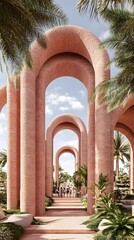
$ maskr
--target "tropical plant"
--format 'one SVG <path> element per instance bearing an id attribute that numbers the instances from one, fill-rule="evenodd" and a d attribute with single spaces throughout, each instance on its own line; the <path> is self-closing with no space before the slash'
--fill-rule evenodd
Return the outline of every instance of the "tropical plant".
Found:
<path id="1" fill-rule="evenodd" d="M 6 165 L 7 161 L 7 151 L 5 150 L 0 150 L 0 167 L 2 168 Z"/>
<path id="2" fill-rule="evenodd" d="M 106 219 L 103 219 L 98 228 L 102 233 L 105 236 L 107 236 L 107 239 L 112 240 L 127 240 L 132 237 L 133 240 L 134 236 L 134 218 L 133 216 L 129 216 L 124 213 L 125 212 L 121 212 L 115 211 L 117 212 L 112 212 L 108 215 Z"/>
<path id="3" fill-rule="evenodd" d="M 119 69 L 119 73 L 114 77 L 109 80 L 104 81 L 96 87 L 95 91 L 91 97 L 92 101 L 96 96 L 99 96 L 99 101 L 98 105 L 101 106 L 107 103 L 107 110 L 110 111 L 126 103 L 126 101 L 130 95 L 134 93 L 134 87 L 133 83 L 134 79 L 134 67 L 133 69 L 134 61 L 134 16 L 133 11 L 116 9 L 114 10 L 107 9 L 100 14 L 103 18 L 109 25 L 110 36 L 104 41 L 103 46 L 106 46 L 114 50 L 114 57 L 111 62 Z M 123 57 L 122 55 L 123 52 Z"/>
<path id="4" fill-rule="evenodd" d="M 108 179 L 108 175 L 103 175 L 102 172 L 99 176 L 99 178 L 98 183 L 94 183 L 92 187 L 89 188 L 95 195 L 97 199 L 99 194 L 100 197 L 106 189 L 106 188 L 109 184 Z"/>
<path id="5" fill-rule="evenodd" d="M 129 193 L 130 189 L 130 180 L 128 174 L 124 172 L 121 172 L 117 178 L 116 179 L 116 189 L 119 189 L 122 196 L 123 197 L 127 195 Z"/>
<path id="6" fill-rule="evenodd" d="M 45 207 L 47 207 L 51 206 L 54 201 L 54 199 L 52 197 L 48 196 L 46 196 L 45 201 Z"/>
<path id="7" fill-rule="evenodd" d="M 32 41 L 33 41 L 36 37 L 41 46 L 46 47 L 46 39 L 42 38 L 42 33 L 45 28 L 52 27 L 56 25 L 66 23 L 66 17 L 62 10 L 55 4 L 53 0 L 46 0 L 48 1 L 40 0 L 1 0 L 0 9 L 1 14 L 0 15 L 0 46 L 1 54 L 3 59 L 6 64 L 8 59 L 13 63 L 13 67 L 18 67 L 18 63 L 20 63 L 24 59 L 31 67 L 31 60 L 29 52 L 29 48 Z"/>
<path id="8" fill-rule="evenodd" d="M 59 177 L 59 184 L 67 182 L 68 180 L 71 181 L 72 179 L 71 175 L 68 174 L 68 172 L 60 172 Z"/>
<path id="9" fill-rule="evenodd" d="M 81 166 L 76 172 L 75 170 L 74 177 L 77 178 L 75 179 L 80 178 L 82 183 L 84 186 L 85 187 L 87 187 L 87 166 L 85 165 L 83 166 Z"/>
<path id="10" fill-rule="evenodd" d="M 89 230 L 98 231 L 98 227 L 100 223 L 103 219 L 105 217 L 101 216 L 96 216 L 96 214 L 94 214 L 90 216 L 88 220 L 82 223 L 82 224 L 86 225 L 86 226 Z"/>
<path id="11" fill-rule="evenodd" d="M 117 131 L 115 131 L 114 136 L 114 158 L 116 162 L 116 179 L 119 175 L 119 161 L 122 161 L 120 162 L 125 163 L 125 160 L 130 161 L 130 145 L 126 139 L 126 137 L 119 132 Z"/>
<path id="12" fill-rule="evenodd" d="M 0 239 L 3 240 L 19 240 L 21 236 L 24 232 L 24 230 L 21 226 L 14 224 L 16 223 L 11 223 L 7 222 L 9 223 L 0 223 Z"/>
<path id="13" fill-rule="evenodd" d="M 133 4 L 134 2 L 133 0 L 78 0 L 78 4 L 77 5 L 79 12 L 86 12 L 88 11 L 90 15 L 90 17 L 95 17 L 99 14 L 100 14 L 104 11 L 109 8 L 111 9 L 119 7 L 123 7 L 125 3 L 129 3 Z"/>

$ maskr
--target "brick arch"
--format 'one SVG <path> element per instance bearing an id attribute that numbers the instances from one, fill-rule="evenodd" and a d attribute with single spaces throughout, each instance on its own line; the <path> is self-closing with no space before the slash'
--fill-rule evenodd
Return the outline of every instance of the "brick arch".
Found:
<path id="1" fill-rule="evenodd" d="M 21 192 L 20 203 L 21 211 L 27 211 L 35 215 L 44 215 L 45 180 L 45 162 L 46 158 L 45 135 L 45 128 L 44 99 L 44 95 L 47 85 L 57 77 L 66 75 L 75 77 L 85 84 L 89 95 L 92 90 L 103 80 L 109 79 L 109 69 L 106 67 L 109 60 L 107 52 L 99 47 L 100 42 L 93 34 L 82 28 L 75 26 L 62 26 L 50 30 L 45 33 L 45 37 L 47 38 L 47 49 L 41 48 L 35 40 L 31 47 L 31 53 L 33 60 L 33 65 L 32 69 L 24 66 L 21 76 L 20 96 L 21 126 L 21 142 L 20 146 L 21 156 Z M 111 136 L 110 121 L 110 116 L 106 111 L 105 107 L 98 109 L 96 108 L 97 100 L 96 103 L 92 103 L 88 105 L 89 114 L 88 119 L 88 137 L 87 139 L 88 149 L 87 153 L 88 157 L 88 169 L 90 169 L 90 177 L 88 180 L 89 185 L 98 180 L 98 177 L 101 172 L 109 174 L 111 182 L 112 182 L 110 166 L 110 156 L 111 152 L 110 143 Z M 88 208 L 90 213 L 92 212 L 93 200 L 91 194 L 89 198 Z M 10 207 L 11 209 L 14 201 L 16 202 L 9 191 Z M 9 144 L 13 143 L 15 139 L 10 133 L 9 136 Z M 13 172 L 9 178 L 13 183 L 14 179 Z M 12 159 L 9 159 L 13 167 L 15 164 Z M 9 89 L 9 95 L 11 100 L 11 89 Z M 16 142 L 15 148 L 20 147 Z M 11 112 L 10 117 L 11 119 L 13 117 Z"/>
<path id="2" fill-rule="evenodd" d="M 131 146 L 130 149 L 130 189 L 134 189 L 134 132 L 127 126 L 123 124 L 118 122 L 116 125 L 115 130 L 119 131 L 120 132 L 126 136 L 129 141 Z"/>
<path id="3" fill-rule="evenodd" d="M 82 120 L 78 117 L 71 114 L 63 114 L 56 118 L 52 121 L 47 129 L 46 134 L 46 179 L 46 193 L 48 196 L 52 196 L 53 182 L 53 139 L 57 132 L 61 131 L 62 130 L 69 129 L 73 131 L 77 134 L 79 141 L 79 158 L 80 166 L 82 165 L 86 165 L 87 163 L 87 133 L 86 128 Z"/>
<path id="4" fill-rule="evenodd" d="M 71 146 L 64 146 L 58 150 L 56 154 L 55 161 L 55 181 L 57 182 L 57 186 L 59 186 L 59 160 L 60 156 L 64 153 L 70 153 L 74 156 L 75 160 L 75 171 L 78 169 L 79 165 L 79 153 L 77 149 L 75 147 Z"/>

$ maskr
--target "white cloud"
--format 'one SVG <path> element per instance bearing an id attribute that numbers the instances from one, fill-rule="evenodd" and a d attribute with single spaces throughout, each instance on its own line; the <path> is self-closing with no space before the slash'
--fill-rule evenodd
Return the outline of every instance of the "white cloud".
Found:
<path id="1" fill-rule="evenodd" d="M 0 122 L 0 135 L 2 135 L 7 132 L 7 127 L 3 126 Z"/>
<path id="2" fill-rule="evenodd" d="M 70 102 L 70 104 L 72 107 L 72 109 L 80 110 L 85 108 L 84 107 L 81 103 L 82 102 L 76 101 L 72 102 Z"/>
<path id="3" fill-rule="evenodd" d="M 53 114 L 53 112 L 50 108 L 49 105 L 46 105 L 45 109 L 46 113 L 46 114 L 51 115 Z"/>
<path id="4" fill-rule="evenodd" d="M 75 97 L 69 96 L 67 92 L 65 95 L 60 95 L 57 93 L 52 93 L 54 92 L 50 93 L 46 95 L 46 99 L 47 107 L 49 107 L 50 110 L 55 104 L 58 108 L 59 107 L 60 112 L 61 111 L 65 111 L 71 109 L 81 110 L 85 108 L 84 107 L 80 101 Z"/>
<path id="5" fill-rule="evenodd" d="M 82 97 L 85 97 L 86 95 L 85 91 L 81 90 L 79 92 Z"/>
<path id="6" fill-rule="evenodd" d="M 110 35 L 110 34 L 109 30 L 105 30 L 107 31 L 101 33 L 99 39 L 102 41 L 106 40 Z"/>
<path id="7" fill-rule="evenodd" d="M 2 120 L 6 120 L 6 116 L 3 112 L 1 113 L 0 114 L 0 122 Z"/>
<path id="8" fill-rule="evenodd" d="M 62 106 L 58 108 L 60 109 L 58 110 L 65 111 L 69 110 L 69 107 L 65 107 Z"/>

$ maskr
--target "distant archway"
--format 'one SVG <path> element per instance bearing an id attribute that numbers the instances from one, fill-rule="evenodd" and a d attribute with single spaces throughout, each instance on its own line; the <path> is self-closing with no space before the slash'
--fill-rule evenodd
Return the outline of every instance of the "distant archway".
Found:
<path id="1" fill-rule="evenodd" d="M 59 186 L 59 159 L 62 154 L 67 152 L 73 154 L 73 155 L 75 159 L 75 171 L 78 170 L 79 166 L 80 166 L 79 159 L 79 154 L 78 150 L 74 147 L 70 146 L 64 146 L 58 150 L 56 154 L 55 161 L 55 181 L 57 182 L 57 186 Z"/>
<path id="2" fill-rule="evenodd" d="M 54 119 L 50 124 L 47 130 L 46 135 L 46 193 L 48 196 L 52 196 L 53 182 L 53 139 L 56 133 L 64 129 L 68 129 L 72 130 L 77 134 L 79 141 L 79 150 L 78 148 L 79 154 L 79 162 L 80 166 L 88 164 L 87 163 L 87 132 L 84 124 L 81 119 L 76 116 L 69 114 L 64 114 Z"/>

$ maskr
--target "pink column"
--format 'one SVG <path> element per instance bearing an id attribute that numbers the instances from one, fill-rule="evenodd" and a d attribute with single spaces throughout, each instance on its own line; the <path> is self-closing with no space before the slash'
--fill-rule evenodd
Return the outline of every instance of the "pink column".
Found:
<path id="1" fill-rule="evenodd" d="M 7 209 L 13 209 L 18 208 L 19 201 L 20 197 L 20 139 L 19 141 L 20 133 L 20 120 L 19 122 L 20 116 L 19 95 L 19 90 L 16 90 L 13 82 L 9 82 L 7 86 L 7 112 L 8 134 L 7 155 Z"/>
<path id="2" fill-rule="evenodd" d="M 131 146 L 130 151 L 130 189 L 133 194 L 134 188 L 134 156 L 133 149 Z M 133 192 L 132 190 L 133 188 Z"/>
<path id="3" fill-rule="evenodd" d="M 105 107 L 104 107 L 97 109 L 95 115 L 96 115 L 95 122 L 95 154 L 96 158 L 95 165 L 95 182 L 98 182 L 99 176 L 102 172 L 105 175 L 109 174 L 108 175 L 109 181 L 111 181 L 111 149 L 110 151 L 111 145 L 110 147 L 111 139 L 110 122 L 109 115 L 107 112 Z"/>
<path id="4" fill-rule="evenodd" d="M 94 186 L 93 185 L 95 181 L 95 105 L 93 102 L 89 107 L 89 121 L 88 126 L 89 124 L 88 135 L 87 157 L 88 155 L 87 159 L 88 177 L 88 187 Z M 91 190 L 88 189 L 87 194 L 88 192 L 88 204 L 87 211 L 90 213 L 88 214 L 93 214 L 94 211 L 93 206 L 95 203 L 94 195 Z"/>
<path id="5" fill-rule="evenodd" d="M 51 135 L 52 134 L 50 130 L 50 133 L 49 131 L 50 135 L 48 135 L 46 143 L 46 151 L 47 161 L 45 161 L 45 167 L 46 181 L 45 179 L 46 185 L 46 195 L 48 196 L 52 196 L 53 184 L 53 139 Z"/>
<path id="6" fill-rule="evenodd" d="M 43 86 L 42 88 L 41 83 L 44 81 L 38 82 L 37 80 L 36 91 L 36 215 L 40 216 L 44 215 L 45 209 L 45 146 L 44 142 L 45 138 L 45 131 L 44 126 L 45 122 L 44 115 L 45 117 L 44 108 L 45 110 L 44 101 L 44 92 L 42 92 Z"/>
<path id="7" fill-rule="evenodd" d="M 21 80 L 21 202 L 20 200 L 21 211 L 25 211 L 30 213 L 35 216 L 35 82 L 34 80 L 35 76 L 31 69 L 24 69 L 26 70 L 22 73 Z"/>
<path id="8" fill-rule="evenodd" d="M 56 154 L 55 168 L 56 172 L 56 177 L 57 187 L 59 187 L 59 155 Z"/>
<path id="9" fill-rule="evenodd" d="M 98 108 L 98 100 L 96 97 L 95 104 L 95 182 L 98 182 L 99 176 L 102 172 L 103 175 L 108 175 L 109 181 L 112 182 L 111 175 L 111 130 L 110 115 L 107 111 L 107 110 L 106 106 L 105 106 Z M 108 63 L 109 59 L 107 54 L 106 51 L 102 51 L 102 53 L 100 49 L 100 57 L 99 54 L 99 49 L 98 49 L 95 56 L 96 58 L 96 64 L 94 65 L 95 69 L 95 87 L 99 84 L 104 80 L 106 80 L 110 78 L 110 72 L 106 64 Z M 111 185 L 111 189 L 108 190 L 113 190 Z"/>

